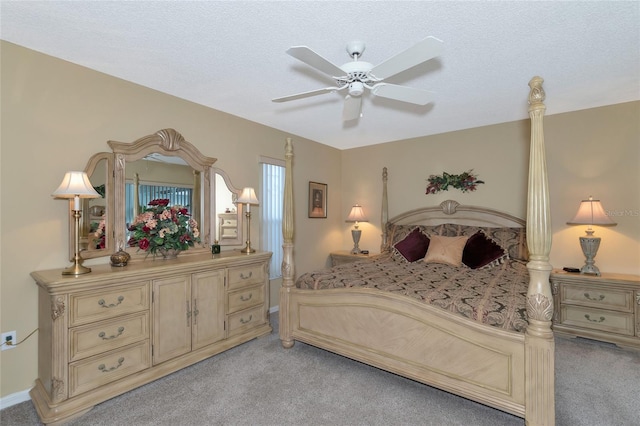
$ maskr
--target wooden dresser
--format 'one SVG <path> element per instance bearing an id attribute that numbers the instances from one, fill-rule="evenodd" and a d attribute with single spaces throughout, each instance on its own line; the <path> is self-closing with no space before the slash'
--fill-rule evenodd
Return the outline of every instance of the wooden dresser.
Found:
<path id="1" fill-rule="evenodd" d="M 560 271 L 554 271 L 550 276 L 554 297 L 555 309 L 553 321 L 553 329 L 555 333 L 588 338 L 613 343 L 619 346 L 640 349 L 640 276 L 604 273 L 600 276 L 596 276 Z"/>
<path id="2" fill-rule="evenodd" d="M 61 270 L 36 271 L 31 274 L 39 287 L 39 340 L 38 379 L 30 394 L 42 422 L 46 424 L 64 422 L 85 413 L 97 404 L 271 331 L 268 319 L 268 268 L 271 252 L 259 252 L 249 255 L 230 251 L 215 255 L 182 255 L 174 260 L 148 259 L 134 262 L 122 268 L 105 265 L 93 266 L 91 273 L 75 277 L 61 275 Z"/>

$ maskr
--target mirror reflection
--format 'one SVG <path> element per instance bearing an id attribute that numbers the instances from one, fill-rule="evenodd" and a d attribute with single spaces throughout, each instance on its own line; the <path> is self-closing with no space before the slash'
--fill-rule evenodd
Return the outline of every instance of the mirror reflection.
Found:
<path id="1" fill-rule="evenodd" d="M 182 158 L 152 153 L 137 161 L 127 162 L 125 173 L 125 222 L 127 230 L 127 242 L 130 236 L 128 228 L 138 214 L 154 199 L 169 199 L 169 205 L 180 205 L 186 207 L 199 225 L 203 216 L 201 204 L 201 173 L 193 169 Z M 241 244 L 240 226 L 239 213 L 234 203 L 237 197 L 237 193 L 232 191 L 223 174 L 217 171 L 214 175 L 214 209 L 213 239 L 218 241 L 219 245 L 236 245 Z"/>
<path id="2" fill-rule="evenodd" d="M 106 251 L 110 250 L 113 243 L 107 232 L 107 215 L 112 195 L 108 193 L 110 186 L 107 182 L 111 172 L 111 154 L 107 153 L 98 153 L 90 159 L 85 169 L 94 188 L 101 196 L 100 198 L 90 199 L 81 199 L 80 238 L 80 248 L 83 259 L 104 256 Z M 70 248 L 70 258 L 74 255 L 71 243 Z M 70 229 L 73 229 L 73 220 L 70 221 Z"/>

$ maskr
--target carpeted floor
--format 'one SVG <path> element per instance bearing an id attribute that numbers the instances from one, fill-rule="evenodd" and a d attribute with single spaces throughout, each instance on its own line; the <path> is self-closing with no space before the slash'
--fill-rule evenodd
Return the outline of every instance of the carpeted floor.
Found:
<path id="1" fill-rule="evenodd" d="M 252 341 L 101 404 L 70 424 L 75 425 L 308 425 L 523 425 L 522 419 L 299 342 L 290 350 L 283 349 L 275 333 Z M 640 352 L 620 349 L 614 346 L 587 340 L 556 338 L 556 421 L 558 425 L 575 426 L 639 425 L 640 420 Z M 0 423 L 4 426 L 41 424 L 30 400 L 0 411 Z M 271 317 L 277 331 L 277 314 Z"/>

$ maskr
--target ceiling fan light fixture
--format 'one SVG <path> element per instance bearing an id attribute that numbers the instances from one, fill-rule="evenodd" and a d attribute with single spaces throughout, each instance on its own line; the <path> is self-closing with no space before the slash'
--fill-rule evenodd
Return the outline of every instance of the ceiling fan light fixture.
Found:
<path id="1" fill-rule="evenodd" d="M 354 81 L 349 84 L 349 95 L 354 96 L 360 96 L 363 94 L 364 90 L 364 85 L 362 82 L 358 81 Z"/>

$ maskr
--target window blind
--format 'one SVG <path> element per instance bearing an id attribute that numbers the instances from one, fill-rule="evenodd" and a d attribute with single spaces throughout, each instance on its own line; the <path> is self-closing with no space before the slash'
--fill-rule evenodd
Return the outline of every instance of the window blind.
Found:
<path id="1" fill-rule="evenodd" d="M 281 265 L 283 257 L 282 248 L 283 241 L 282 230 L 282 222 L 284 190 L 284 179 L 285 173 L 284 162 L 280 160 L 261 157 L 262 181 L 262 197 L 260 209 L 262 215 L 261 240 L 262 249 L 273 253 L 270 265 L 270 279 L 278 278 L 282 276 L 281 269 Z"/>

